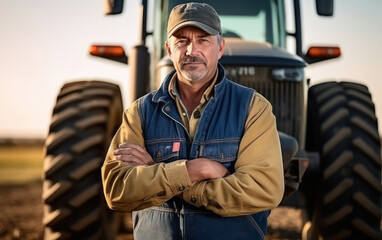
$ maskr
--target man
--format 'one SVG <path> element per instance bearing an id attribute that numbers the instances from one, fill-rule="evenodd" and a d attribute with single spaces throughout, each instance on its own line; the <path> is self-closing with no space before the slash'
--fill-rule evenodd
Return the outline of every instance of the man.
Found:
<path id="1" fill-rule="evenodd" d="M 176 6 L 170 14 L 168 25 L 168 38 L 166 48 L 176 70 L 169 74 L 159 89 L 137 100 L 125 111 L 122 124 L 112 142 L 102 170 L 104 191 L 108 205 L 112 209 L 123 211 L 133 211 L 134 239 L 198 239 L 264 239 L 269 211 L 278 205 L 282 198 L 284 190 L 283 173 L 280 145 L 274 117 L 270 103 L 254 90 L 235 84 L 227 79 L 223 68 L 218 62 L 224 52 L 225 42 L 221 36 L 222 32 L 219 17 L 214 9 L 207 4 L 197 3 L 189 3 Z"/>

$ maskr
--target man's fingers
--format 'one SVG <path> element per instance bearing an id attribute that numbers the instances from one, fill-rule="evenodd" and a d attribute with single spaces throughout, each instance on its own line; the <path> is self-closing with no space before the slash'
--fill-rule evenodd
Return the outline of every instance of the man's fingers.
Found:
<path id="1" fill-rule="evenodd" d="M 143 160 L 139 158 L 132 155 L 118 155 L 114 157 L 118 160 L 119 160 L 130 163 L 136 165 L 146 165 L 144 161 L 141 161 Z"/>
<path id="2" fill-rule="evenodd" d="M 121 149 L 125 148 L 129 148 L 134 149 L 142 153 L 146 153 L 147 152 L 145 148 L 137 144 L 125 142 L 125 143 L 120 144 L 119 147 Z"/>
<path id="3" fill-rule="evenodd" d="M 131 155 L 138 157 L 142 159 L 146 159 L 147 158 L 151 159 L 151 157 L 144 148 L 139 145 L 131 143 L 123 143 L 119 145 L 119 149 L 115 150 L 114 153 L 116 155 L 126 154 Z"/>
<path id="4" fill-rule="evenodd" d="M 141 152 L 134 148 L 130 148 L 126 147 L 128 148 L 123 148 L 117 149 L 114 151 L 114 155 L 130 155 L 135 156 L 140 158 L 144 158 L 145 156 L 145 154 Z"/>
<path id="5" fill-rule="evenodd" d="M 130 162 L 141 165 L 150 165 L 155 164 L 151 156 L 146 150 L 145 148 L 137 144 L 131 143 L 123 143 L 119 145 L 119 148 L 114 151 L 114 155 L 116 156 L 116 159 L 119 159 L 123 161 Z M 122 157 L 117 157 L 119 156 L 124 156 Z"/>

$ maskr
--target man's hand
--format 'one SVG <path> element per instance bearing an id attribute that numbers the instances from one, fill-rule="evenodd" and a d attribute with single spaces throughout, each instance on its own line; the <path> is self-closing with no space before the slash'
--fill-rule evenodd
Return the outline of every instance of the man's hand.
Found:
<path id="1" fill-rule="evenodd" d="M 218 162 L 204 158 L 197 158 L 186 162 L 187 170 L 190 178 L 192 182 L 200 181 L 209 179 L 213 179 L 228 176 L 230 173 L 224 166 Z M 134 165 L 146 165 L 144 166 L 152 165 L 156 163 L 152 158 L 145 148 L 139 145 L 131 143 L 123 143 L 119 145 L 119 148 L 114 151 L 115 158 L 122 161 L 127 162 Z"/>
<path id="2" fill-rule="evenodd" d="M 114 151 L 115 158 L 118 160 L 123 160 L 121 161 L 127 162 L 134 165 L 146 165 L 146 166 L 155 164 L 156 163 L 152 158 L 148 152 L 147 153 L 146 149 L 139 145 L 132 143 L 123 143 L 119 145 L 119 148 Z"/>
<path id="3" fill-rule="evenodd" d="M 218 162 L 205 158 L 198 158 L 196 159 L 190 160 L 186 162 L 187 170 L 191 181 L 194 182 L 210 179 L 212 179 L 224 177 L 229 175 L 230 174 L 228 170 L 223 165 Z"/>

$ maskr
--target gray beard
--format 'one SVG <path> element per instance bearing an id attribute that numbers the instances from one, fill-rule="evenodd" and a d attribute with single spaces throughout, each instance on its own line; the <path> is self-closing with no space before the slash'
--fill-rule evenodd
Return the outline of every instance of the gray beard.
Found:
<path id="1" fill-rule="evenodd" d="M 207 71 L 206 70 L 198 71 L 197 72 L 196 67 L 191 67 L 190 69 L 186 71 L 187 70 L 180 70 L 180 74 L 186 79 L 191 82 L 194 81 L 198 81 L 205 77 L 207 73 Z"/>

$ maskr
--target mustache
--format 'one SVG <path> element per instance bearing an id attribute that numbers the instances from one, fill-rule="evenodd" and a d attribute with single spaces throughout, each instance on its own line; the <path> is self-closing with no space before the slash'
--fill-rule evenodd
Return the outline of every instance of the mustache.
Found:
<path id="1" fill-rule="evenodd" d="M 206 64 L 205 60 L 203 58 L 192 56 L 187 56 L 183 58 L 180 63 L 182 64 L 180 65 L 184 65 L 190 63 L 199 63 Z"/>

